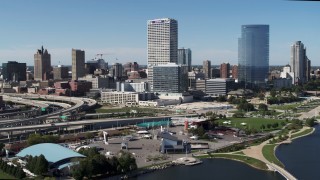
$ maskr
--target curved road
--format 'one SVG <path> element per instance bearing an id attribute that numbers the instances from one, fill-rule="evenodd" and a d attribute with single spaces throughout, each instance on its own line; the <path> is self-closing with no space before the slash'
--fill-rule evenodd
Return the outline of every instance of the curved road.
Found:
<path id="1" fill-rule="evenodd" d="M 13 125 L 21 125 L 25 123 L 36 122 L 43 120 L 48 117 L 60 115 L 62 113 L 66 113 L 74 111 L 79 109 L 85 105 L 89 107 L 95 106 L 97 102 L 95 100 L 87 98 L 68 97 L 62 96 L 45 95 L 29 94 L 5 94 L 4 96 L 4 100 L 17 100 L 17 103 L 32 105 L 42 105 L 39 107 L 48 107 L 48 102 L 46 103 L 40 102 L 42 101 L 30 100 L 31 99 L 38 99 L 38 98 L 46 100 L 50 100 L 55 101 L 55 100 L 69 102 L 70 102 L 76 105 L 74 105 L 69 108 L 44 115 L 33 118 L 23 119 L 16 119 L 3 122 L 0 123 L 0 126 L 5 127 L 7 127 Z M 50 101 L 51 105 L 55 103 Z"/>

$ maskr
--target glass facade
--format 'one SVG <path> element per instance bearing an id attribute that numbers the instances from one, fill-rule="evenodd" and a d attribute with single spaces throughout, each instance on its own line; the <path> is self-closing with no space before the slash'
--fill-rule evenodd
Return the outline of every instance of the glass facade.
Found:
<path id="1" fill-rule="evenodd" d="M 186 49 L 182 48 L 183 49 L 178 49 L 178 59 L 177 64 L 181 64 L 189 66 L 188 67 L 188 68 L 189 73 L 192 69 L 190 68 L 192 67 L 191 64 L 192 60 L 191 51 L 190 49 Z"/>
<path id="2" fill-rule="evenodd" d="M 248 88 L 253 87 L 261 87 L 265 86 L 265 83 L 268 76 L 269 66 L 269 25 L 243 25 L 241 28 L 241 38 L 239 38 L 238 51 L 238 79 L 241 84 Z"/>
<path id="3" fill-rule="evenodd" d="M 153 69 L 153 91 L 156 92 L 181 93 L 187 91 L 188 83 L 188 67 L 185 65 L 175 65 L 167 64 L 169 65 L 164 65 L 154 66 Z"/>
<path id="4" fill-rule="evenodd" d="M 14 61 L 10 61 L 7 63 L 2 63 L 2 71 L 3 79 L 8 82 L 8 81 L 12 81 L 16 82 L 21 81 L 25 81 L 26 79 L 26 63 L 19 63 Z"/>

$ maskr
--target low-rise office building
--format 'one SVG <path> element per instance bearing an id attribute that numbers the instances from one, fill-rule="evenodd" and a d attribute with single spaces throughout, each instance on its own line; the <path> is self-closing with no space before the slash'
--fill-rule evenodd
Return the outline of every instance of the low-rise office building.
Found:
<path id="1" fill-rule="evenodd" d="M 235 81 L 234 79 L 226 78 L 218 78 L 214 79 L 202 80 L 197 80 L 196 83 L 196 90 L 198 90 L 202 91 L 206 94 L 212 97 L 224 96 L 227 95 L 228 92 L 235 89 Z"/>
<path id="2" fill-rule="evenodd" d="M 108 91 L 102 91 L 101 94 L 101 100 L 103 103 L 118 104 L 136 105 L 138 104 L 139 100 L 139 94 L 135 92 L 126 92 Z"/>
<path id="3" fill-rule="evenodd" d="M 82 80 L 87 81 L 92 83 L 92 87 L 93 89 L 106 88 L 110 87 L 109 84 L 109 77 L 105 76 L 95 76 L 90 74 L 88 75 L 87 75 L 83 77 L 79 78 L 79 80 Z"/>

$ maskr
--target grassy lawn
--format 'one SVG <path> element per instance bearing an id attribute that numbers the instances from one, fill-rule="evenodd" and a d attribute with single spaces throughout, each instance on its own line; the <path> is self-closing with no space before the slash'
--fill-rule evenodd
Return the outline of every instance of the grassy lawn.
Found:
<path id="1" fill-rule="evenodd" d="M 279 129 L 282 128 L 281 122 L 282 124 L 282 122 L 286 123 L 285 120 L 268 119 L 264 118 L 227 118 L 229 119 L 224 119 L 218 120 L 216 121 L 220 124 L 218 125 L 224 125 L 223 122 L 226 121 L 231 121 L 231 124 L 226 126 L 237 127 L 235 128 L 245 129 L 249 128 L 250 129 L 255 129 L 260 130 L 261 125 L 267 126 L 267 124 L 272 124 L 277 123 L 280 125 L 275 129 Z M 274 130 L 274 128 L 271 127 L 270 129 L 265 128 L 266 132 L 268 130 Z M 240 124 L 242 123 L 246 123 L 246 125 L 244 126 Z"/>
<path id="2" fill-rule="evenodd" d="M 276 116 L 282 114 L 282 112 L 275 112 L 272 110 L 269 111 L 264 113 L 264 112 L 259 111 L 255 111 L 250 114 L 255 115 L 265 115 L 269 113 L 270 116 Z"/>
<path id="3" fill-rule="evenodd" d="M 246 155 L 242 152 L 244 151 L 239 151 L 231 154 L 242 155 Z"/>
<path id="4" fill-rule="evenodd" d="M 17 179 L 12 176 L 6 173 L 1 170 L 0 171 L 0 179 Z"/>
<path id="5" fill-rule="evenodd" d="M 294 138 L 308 134 L 313 131 L 313 128 L 308 128 L 310 129 L 305 129 L 305 130 L 299 133 L 293 134 L 292 133 L 291 138 Z"/>
<path id="6" fill-rule="evenodd" d="M 270 106 L 270 109 L 274 109 L 285 110 L 291 110 L 295 108 L 296 108 L 302 104 L 300 103 L 293 103 L 295 104 L 291 104 L 279 105 L 274 105 Z"/>
<path id="7" fill-rule="evenodd" d="M 202 156 L 198 156 L 198 158 L 222 158 L 234 160 L 240 161 L 245 163 L 256 168 L 264 170 L 267 170 L 268 168 L 265 163 L 257 159 L 241 155 L 231 154 L 210 154 L 212 155 Z"/>
<path id="8" fill-rule="evenodd" d="M 270 145 L 265 145 L 262 150 L 263 155 L 268 161 L 278 165 L 278 166 L 283 167 L 285 166 L 279 161 L 275 155 L 274 149 L 276 145 L 277 144 L 272 144 Z"/>

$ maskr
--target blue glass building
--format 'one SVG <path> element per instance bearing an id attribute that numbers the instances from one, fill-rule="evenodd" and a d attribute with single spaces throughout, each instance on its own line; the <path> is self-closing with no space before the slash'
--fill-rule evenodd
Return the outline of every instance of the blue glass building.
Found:
<path id="1" fill-rule="evenodd" d="M 238 78 L 239 82 L 247 88 L 261 87 L 265 86 L 266 79 L 268 78 L 269 64 L 269 25 L 242 25 L 241 30 L 241 38 L 239 38 L 238 51 Z"/>

